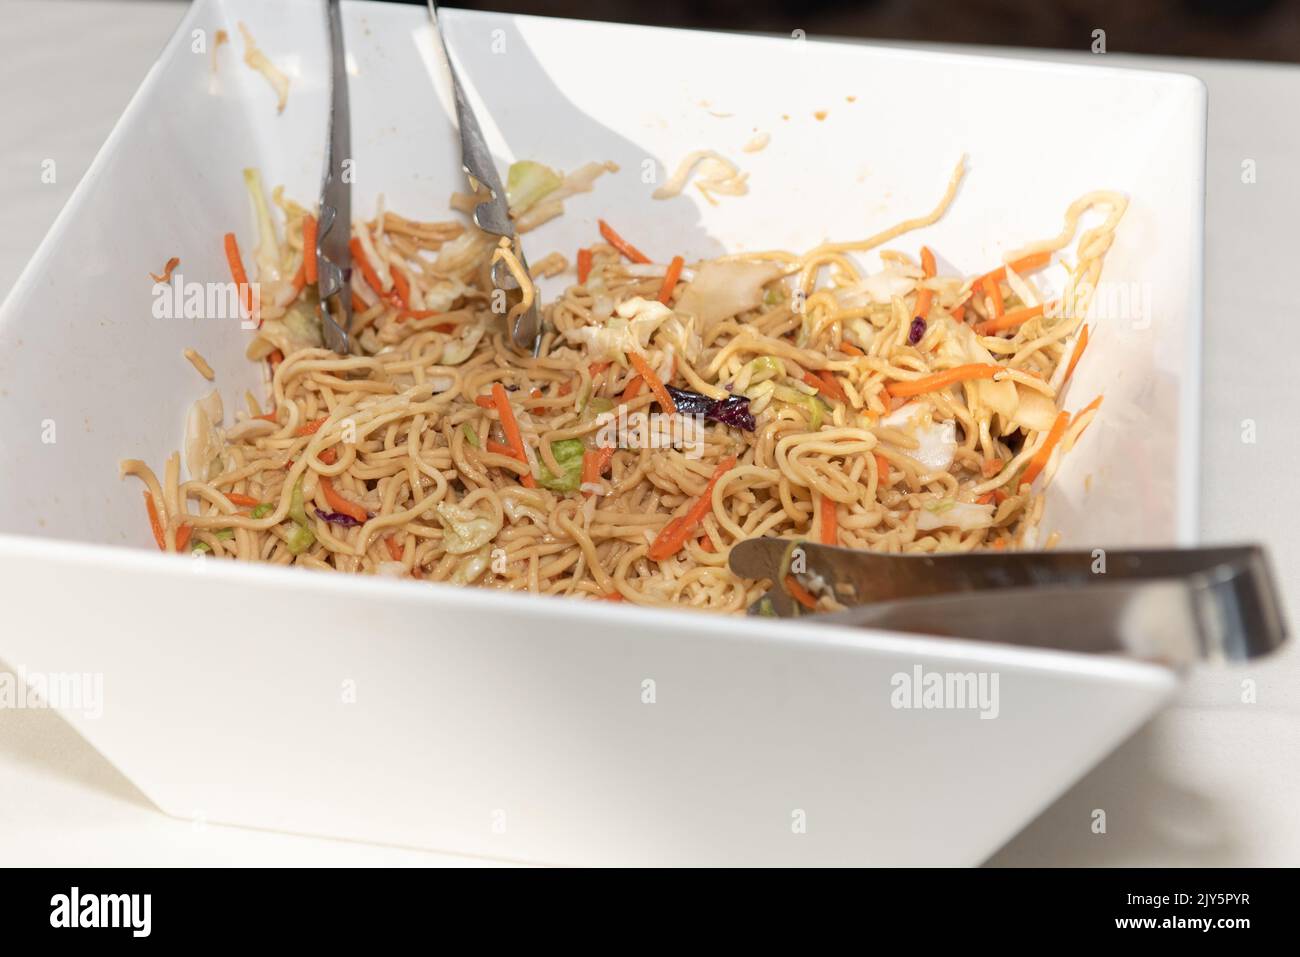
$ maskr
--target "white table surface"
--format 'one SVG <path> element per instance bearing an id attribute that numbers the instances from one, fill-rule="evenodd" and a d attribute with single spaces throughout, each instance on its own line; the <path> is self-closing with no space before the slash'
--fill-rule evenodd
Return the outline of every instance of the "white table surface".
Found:
<path id="1" fill-rule="evenodd" d="M 1200 76 L 1210 89 L 1201 535 L 1206 542 L 1260 541 L 1269 546 L 1292 620 L 1300 604 L 1300 517 L 1293 503 L 1300 456 L 1293 413 L 1300 395 L 1292 335 L 1300 322 L 1292 280 L 1300 264 L 1300 194 L 1293 171 L 1300 162 L 1300 129 L 1292 115 L 1300 96 L 1300 67 L 1134 57 L 1109 52 L 1105 63 L 1182 71 Z M 1244 669 L 1198 672 L 1173 705 L 1074 786 L 992 859 L 994 865 L 1300 865 L 1300 693 L 1300 653 L 1295 646 L 1264 664 Z M 11 287 L 181 17 L 185 4 L 163 0 L 0 0 L 0 160 L 0 297 Z M 51 711 L 0 710 L 0 865 L 469 865 L 490 863 L 425 852 L 179 821 L 166 817 Z M 57 161 L 57 183 L 41 183 L 42 160 Z M 1106 810 L 1107 834 L 1091 833 L 1092 811 Z M 1242 704 L 1242 681 L 1254 681 L 1258 703 Z M 1242 422 L 1254 419 L 1258 441 L 1242 442 Z M 1242 183 L 1243 161 L 1254 160 L 1257 183 Z"/>

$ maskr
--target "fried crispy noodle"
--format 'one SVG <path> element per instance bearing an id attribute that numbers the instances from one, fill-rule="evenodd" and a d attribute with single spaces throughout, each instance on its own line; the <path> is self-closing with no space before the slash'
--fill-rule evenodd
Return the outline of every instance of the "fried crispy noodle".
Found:
<path id="1" fill-rule="evenodd" d="M 577 280 L 543 308 L 545 329 L 537 357 L 511 348 L 508 321 L 539 294 L 511 250 L 464 222 L 421 223 L 384 210 L 352 226 L 364 258 L 353 271 L 357 331 L 351 356 L 323 349 L 315 286 L 288 283 L 302 263 L 305 209 L 275 197 L 283 223 L 259 222 L 255 277 L 276 291 L 248 353 L 272 370 L 266 413 L 251 395 L 228 420 L 216 392 L 196 403 L 187 421 L 184 481 L 179 454 L 169 457 L 161 480 L 139 460 L 124 461 L 121 473 L 142 478 L 156 541 L 165 551 L 554 594 L 738 612 L 757 599 L 769 583 L 737 579 L 726 567 L 729 547 L 748 537 L 777 536 L 898 554 L 1028 547 L 1036 538 L 1045 485 L 1098 414 L 1098 400 L 1066 412 L 1061 402 L 1086 309 L 1127 201 L 1113 192 L 1090 193 L 1068 207 L 1060 234 L 1026 246 L 989 273 L 940 275 L 932 250 L 880 249 L 873 271 L 855 257 L 942 218 L 965 172 L 960 162 L 934 210 L 861 240 L 826 243 L 802 255 L 784 250 L 659 265 L 602 222 L 604 239 L 580 252 Z M 608 412 L 651 412 L 668 406 L 704 417 L 699 444 L 662 447 L 628 441 L 606 449 Z M 525 292 L 508 316 L 493 313 L 488 264 L 502 260 Z M 535 165 L 511 177 L 526 209 L 535 209 L 564 179 Z M 801 581 L 791 593 L 815 607 L 834 606 L 817 581 Z M 1058 264 L 1065 267 L 1064 287 L 1054 295 L 1038 283 Z"/>

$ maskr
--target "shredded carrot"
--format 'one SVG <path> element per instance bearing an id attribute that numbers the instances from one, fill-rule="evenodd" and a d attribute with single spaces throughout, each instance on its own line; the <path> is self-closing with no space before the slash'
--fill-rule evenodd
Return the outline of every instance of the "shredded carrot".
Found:
<path id="1" fill-rule="evenodd" d="M 1068 382 L 1089 341 L 1089 327 L 1085 324 L 1081 329 L 1076 346 L 1069 361 L 1062 383 Z"/>
<path id="2" fill-rule="evenodd" d="M 362 523 L 369 519 L 369 515 L 363 507 L 345 498 L 335 490 L 330 479 L 325 476 L 319 476 L 319 484 L 331 508 L 336 512 L 349 516 Z"/>
<path id="3" fill-rule="evenodd" d="M 1010 497 L 1008 493 L 1000 488 L 995 490 L 992 492 L 995 503 L 1000 504 L 1005 501 Z"/>
<path id="4" fill-rule="evenodd" d="M 581 476 L 581 480 L 582 484 L 594 483 L 599 480 L 599 476 L 597 460 L 597 452 L 589 449 L 584 452 Z"/>
<path id="5" fill-rule="evenodd" d="M 915 317 L 924 319 L 927 318 L 932 304 L 933 296 L 933 290 L 924 286 L 918 292 L 916 307 L 914 311 Z"/>
<path id="6" fill-rule="evenodd" d="M 487 439 L 484 444 L 485 451 L 495 454 L 500 454 L 512 458 L 516 457 L 514 449 L 509 446 L 491 439 Z"/>
<path id="7" fill-rule="evenodd" d="M 710 553 L 716 553 L 717 549 L 712 540 L 706 533 L 698 539 L 698 546 L 704 551 Z"/>
<path id="8" fill-rule="evenodd" d="M 626 600 L 625 596 L 618 592 L 611 592 L 602 596 L 603 600 L 617 602 L 622 602 Z"/>
<path id="9" fill-rule="evenodd" d="M 664 527 L 657 538 L 662 538 L 666 536 L 674 536 L 681 527 L 685 520 L 685 516 L 675 516 Z"/>
<path id="10" fill-rule="evenodd" d="M 311 421 L 303 425 L 296 429 L 294 435 L 300 437 L 315 434 L 326 421 L 329 417 L 325 416 Z"/>
<path id="11" fill-rule="evenodd" d="M 976 333 L 980 335 L 988 335 L 1018 326 L 1034 318 L 1042 315 L 1046 304 L 1039 304 L 1034 306 L 1027 306 L 1012 310 L 1001 315 L 976 324 L 974 328 Z"/>
<path id="12" fill-rule="evenodd" d="M 638 375 L 632 378 L 629 382 L 620 398 L 620 403 L 626 403 L 640 394 L 644 385 L 644 379 Z"/>
<path id="13" fill-rule="evenodd" d="M 890 483 L 891 470 L 889 460 L 880 453 L 874 453 L 878 474 L 878 485 L 887 487 Z"/>
<path id="14" fill-rule="evenodd" d="M 1077 414 L 1076 419 L 1091 411 L 1095 411 L 1102 403 L 1103 399 L 1103 395 L 1099 395 L 1095 398 Z"/>
<path id="15" fill-rule="evenodd" d="M 192 527 L 187 524 L 183 524 L 177 527 L 175 538 L 175 547 L 178 552 L 184 551 L 188 545 L 192 534 Z"/>
<path id="16" fill-rule="evenodd" d="M 352 308 L 354 313 L 365 313 L 370 307 L 353 291 L 351 295 Z"/>
<path id="17" fill-rule="evenodd" d="M 273 411 L 253 418 L 274 423 L 277 421 L 277 411 Z"/>
<path id="18" fill-rule="evenodd" d="M 518 460 L 527 466 L 528 462 L 521 433 L 503 385 L 495 381 L 492 385 L 492 393 L 505 435 Z M 536 482 L 530 471 L 526 471 L 521 477 L 521 484 L 528 488 L 536 488 Z"/>
<path id="19" fill-rule="evenodd" d="M 230 492 L 225 494 L 232 504 L 248 507 L 255 507 L 260 504 L 260 501 L 250 496 L 234 492 Z"/>
<path id="20" fill-rule="evenodd" d="M 179 257 L 172 257 L 166 263 L 161 275 L 150 273 L 151 278 L 157 283 L 168 283 L 175 268 L 179 265 L 180 261 Z"/>
<path id="21" fill-rule="evenodd" d="M 601 218 L 598 222 L 601 235 L 607 242 L 634 263 L 647 264 L 652 261 L 648 257 L 621 237 L 612 227 Z"/>
<path id="22" fill-rule="evenodd" d="M 582 472 L 582 484 L 593 484 L 599 481 L 604 471 L 608 467 L 616 448 L 612 446 L 601 446 L 595 449 L 590 449 L 584 452 Z"/>
<path id="23" fill-rule="evenodd" d="M 1075 417 L 1075 422 L 1087 413 L 1092 412 L 1099 408 L 1102 403 L 1103 396 L 1099 395 L 1090 403 L 1081 410 Z M 1076 442 L 1087 429 L 1087 423 L 1078 434 L 1075 439 Z"/>
<path id="24" fill-rule="evenodd" d="M 1005 316 L 1005 308 L 999 282 L 989 277 L 985 277 L 981 282 L 981 287 L 987 298 L 991 315 L 994 321 Z"/>
<path id="25" fill-rule="evenodd" d="M 308 284 L 316 284 L 318 279 L 316 253 L 318 225 L 316 218 L 310 214 L 304 216 L 302 229 L 305 273 L 305 279 Z"/>
<path id="26" fill-rule="evenodd" d="M 337 453 L 333 447 L 325 449 L 319 453 L 318 457 L 323 464 L 330 465 L 334 464 L 337 460 Z"/>
<path id="27" fill-rule="evenodd" d="M 712 499 L 714 490 L 722 475 L 735 466 L 737 460 L 733 455 L 723 459 L 718 465 L 700 497 L 684 515 L 669 522 L 654 540 L 647 553 L 648 558 L 657 561 L 665 560 L 679 551 L 704 518 L 712 509 Z"/>
<path id="28" fill-rule="evenodd" d="M 598 361 L 590 364 L 588 368 L 589 374 L 593 379 L 610 367 L 611 362 L 607 361 Z"/>
<path id="29" fill-rule="evenodd" d="M 397 542 L 397 534 L 387 536 L 384 540 L 391 558 L 394 562 L 399 562 L 403 560 L 404 550 L 402 545 Z"/>
<path id="30" fill-rule="evenodd" d="M 266 357 L 271 366 L 273 372 L 284 359 L 283 351 L 275 349 Z"/>
<path id="31" fill-rule="evenodd" d="M 891 383 L 886 389 L 887 393 L 894 397 L 910 397 L 940 390 L 963 381 L 975 379 L 990 379 L 1004 370 L 1001 366 L 981 363 L 973 363 L 962 365 L 913 380 Z"/>
<path id="32" fill-rule="evenodd" d="M 819 394 L 843 402 L 847 402 L 847 397 L 841 388 L 829 372 L 824 370 L 818 373 L 806 371 L 802 378 L 803 382 L 817 390 Z"/>
<path id="33" fill-rule="evenodd" d="M 159 549 L 165 552 L 164 530 L 153 497 L 149 491 L 145 490 L 143 494 L 147 509 L 151 529 Z"/>
<path id="34" fill-rule="evenodd" d="M 996 282 L 1005 281 L 1008 264 L 1016 274 L 1023 274 L 1045 266 L 1050 261 L 1051 251 L 1043 251 L 1025 256 L 988 272 L 979 277 L 973 285 L 977 286 L 985 280 L 992 280 Z"/>
<path id="35" fill-rule="evenodd" d="M 994 457 L 990 457 L 982 460 L 980 469 L 982 478 L 990 478 L 998 474 L 1003 469 L 1003 462 L 999 459 Z"/>
<path id="36" fill-rule="evenodd" d="M 585 284 L 589 277 L 592 268 L 593 262 L 592 252 L 590 248 L 582 248 L 578 250 L 577 259 L 577 276 L 579 284 Z"/>
<path id="37" fill-rule="evenodd" d="M 390 264 L 390 273 L 392 277 L 395 292 L 402 308 L 406 310 L 410 310 L 410 284 L 401 268 Z"/>
<path id="38" fill-rule="evenodd" d="M 787 575 L 784 580 L 785 591 L 803 606 L 811 610 L 816 608 L 817 602 L 813 595 L 809 592 L 797 581 L 793 575 Z"/>
<path id="39" fill-rule="evenodd" d="M 676 255 L 672 260 L 665 275 L 657 297 L 662 304 L 668 304 L 684 265 L 684 258 Z"/>
<path id="40" fill-rule="evenodd" d="M 839 347 L 842 352 L 850 356 L 859 357 L 865 356 L 865 352 L 846 340 L 842 340 Z"/>
<path id="41" fill-rule="evenodd" d="M 381 297 L 386 294 L 379 276 L 366 256 L 363 248 L 358 238 L 352 237 L 349 242 L 349 248 L 352 254 L 354 265 L 359 267 L 366 282 Z"/>
<path id="42" fill-rule="evenodd" d="M 959 323 L 963 321 L 964 316 L 965 304 L 963 303 L 956 306 L 952 309 L 950 314 L 954 320 Z"/>
<path id="43" fill-rule="evenodd" d="M 1057 418 L 1043 443 L 1031 459 L 1023 475 L 1019 480 L 1018 484 L 1031 484 L 1046 466 L 1054 448 L 1064 433 L 1070 421 L 1070 413 L 1062 411 Z"/>
<path id="44" fill-rule="evenodd" d="M 924 276 L 928 278 L 933 278 L 936 274 L 937 269 L 934 254 L 927 246 L 922 246 L 920 252 L 921 263 Z"/>
<path id="45" fill-rule="evenodd" d="M 993 492 L 988 492 L 976 499 L 976 504 L 989 504 L 993 502 L 995 497 Z"/>
<path id="46" fill-rule="evenodd" d="M 628 356 L 631 363 L 654 394 L 663 412 L 669 415 L 676 414 L 677 410 L 675 403 L 664 384 L 643 357 L 635 352 L 629 352 Z"/>
<path id="47" fill-rule="evenodd" d="M 475 403 L 482 408 L 491 410 L 497 408 L 495 401 L 491 396 L 481 395 L 474 398 Z"/>
<path id="48" fill-rule="evenodd" d="M 227 233 L 224 237 L 225 251 L 232 277 L 238 289 L 241 303 L 247 316 L 251 318 L 253 313 L 252 292 L 248 280 L 234 233 Z"/>
<path id="49" fill-rule="evenodd" d="M 821 540 L 823 544 L 834 546 L 838 544 L 837 502 L 822 493 L 821 498 Z"/>
<path id="50" fill-rule="evenodd" d="M 823 391 L 830 397 L 839 401 L 847 403 L 848 399 L 842 388 L 829 370 L 821 370 L 817 375 L 825 387 Z"/>

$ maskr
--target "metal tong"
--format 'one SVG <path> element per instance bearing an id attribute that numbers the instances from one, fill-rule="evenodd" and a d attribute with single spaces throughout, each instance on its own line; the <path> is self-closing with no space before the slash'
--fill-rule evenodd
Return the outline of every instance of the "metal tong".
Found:
<path id="1" fill-rule="evenodd" d="M 445 66 L 452 91 L 461 141 L 462 166 L 476 195 L 483 188 L 489 193 L 489 198 L 476 205 L 473 215 L 474 223 L 485 232 L 510 239 L 514 254 L 527 272 L 528 268 L 513 222 L 509 215 L 507 197 L 474 112 L 465 94 L 453 65 L 439 21 L 437 3 L 429 0 L 429 11 L 438 40 L 436 47 Z M 516 347 L 532 351 L 535 356 L 539 348 L 542 325 L 538 307 L 535 300 L 530 308 L 518 315 L 511 330 L 511 338 Z M 491 273 L 493 285 L 506 292 L 512 303 L 517 302 L 521 294 L 518 284 L 502 262 L 493 264 Z"/>
<path id="2" fill-rule="evenodd" d="M 317 263 L 323 337 L 326 347 L 341 355 L 348 354 L 352 318 L 350 233 L 351 229 L 351 183 L 344 175 L 344 163 L 351 159 L 351 130 L 345 55 L 339 0 L 328 0 L 326 12 L 330 47 L 330 103 L 325 161 L 315 254 Z"/>
<path id="3" fill-rule="evenodd" d="M 774 586 L 748 610 L 750 614 L 784 617 L 802 616 L 808 622 L 875 628 L 1087 653 L 1115 653 L 1177 665 L 1200 661 L 1241 661 L 1268 654 L 1285 642 L 1287 634 L 1280 602 L 1263 550 L 1257 546 L 1141 550 L 1099 549 L 1091 551 L 888 555 L 775 538 L 741 541 L 730 551 L 729 566 L 738 577 L 772 580 Z M 831 595 L 842 610 L 815 613 L 798 604 L 787 585 L 787 575 L 806 592 Z"/>

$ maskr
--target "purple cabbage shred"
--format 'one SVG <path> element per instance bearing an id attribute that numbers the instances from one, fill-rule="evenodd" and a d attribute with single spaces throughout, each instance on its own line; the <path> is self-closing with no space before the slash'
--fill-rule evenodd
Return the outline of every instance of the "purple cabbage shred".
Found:
<path id="1" fill-rule="evenodd" d="M 362 523 L 351 516 L 345 514 L 334 512 L 326 512 L 316 507 L 314 511 L 317 516 L 326 522 L 344 527 L 355 527 Z"/>

